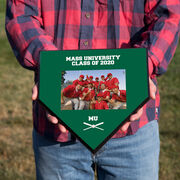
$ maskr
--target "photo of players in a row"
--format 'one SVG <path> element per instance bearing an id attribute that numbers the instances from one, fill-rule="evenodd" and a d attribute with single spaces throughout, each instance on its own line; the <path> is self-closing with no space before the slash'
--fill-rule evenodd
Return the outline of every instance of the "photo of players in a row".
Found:
<path id="1" fill-rule="evenodd" d="M 111 109 L 126 109 L 127 106 L 126 101 L 126 73 L 124 69 L 119 70 L 93 70 L 71 71 L 63 71 L 61 78 L 61 110 L 90 110 Z"/>

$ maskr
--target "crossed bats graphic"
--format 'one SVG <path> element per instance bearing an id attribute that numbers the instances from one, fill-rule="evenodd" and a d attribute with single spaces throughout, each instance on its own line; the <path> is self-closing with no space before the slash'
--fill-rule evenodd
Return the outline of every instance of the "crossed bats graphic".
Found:
<path id="1" fill-rule="evenodd" d="M 85 122 L 82 123 L 86 125 L 88 126 L 90 126 L 84 129 L 83 130 L 83 131 L 87 130 L 91 128 L 94 128 L 92 129 L 96 128 L 103 131 L 104 129 L 98 127 L 96 126 L 100 126 L 100 125 L 105 123 L 103 122 L 99 123 L 95 125 L 94 124 L 90 124 Z"/>

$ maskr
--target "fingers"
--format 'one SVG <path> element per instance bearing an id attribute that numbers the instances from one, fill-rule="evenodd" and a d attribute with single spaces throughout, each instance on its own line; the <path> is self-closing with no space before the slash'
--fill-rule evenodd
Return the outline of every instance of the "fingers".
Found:
<path id="1" fill-rule="evenodd" d="M 130 125 L 132 121 L 138 120 L 141 116 L 143 112 L 143 108 L 141 108 L 137 111 L 138 112 L 134 114 L 130 116 L 130 117 L 129 121 L 124 124 L 121 128 L 122 131 L 126 131 Z"/>
<path id="2" fill-rule="evenodd" d="M 130 121 L 134 121 L 139 119 L 141 116 L 143 112 L 143 108 L 141 108 L 137 111 L 138 112 L 130 116 Z"/>
<path id="3" fill-rule="evenodd" d="M 61 132 L 65 133 L 67 131 L 65 127 L 63 125 L 59 124 L 58 123 L 58 119 L 54 116 L 53 117 L 50 113 L 46 112 L 46 115 L 48 119 L 51 123 L 56 124 L 58 124 L 58 125 L 59 128 Z M 32 100 L 36 100 L 38 96 L 38 83 L 36 83 L 33 88 L 32 91 Z"/>
<path id="4" fill-rule="evenodd" d="M 137 111 L 138 112 L 134 114 L 130 116 L 130 117 L 129 121 L 124 124 L 121 128 L 122 131 L 126 131 L 130 125 L 132 121 L 138 120 L 141 116 L 143 113 L 143 108 L 141 108 Z M 151 98 L 155 100 L 156 96 L 156 91 L 157 89 L 155 85 L 151 79 L 149 78 L 150 95 Z"/>
<path id="5" fill-rule="evenodd" d="M 130 123 L 129 121 L 125 123 L 121 128 L 122 131 L 126 131 L 131 123 L 131 121 Z"/>
<path id="6" fill-rule="evenodd" d="M 51 123 L 56 124 L 58 123 L 58 119 L 54 116 L 53 117 L 50 113 L 46 112 L 46 115 L 48 119 Z"/>
<path id="7" fill-rule="evenodd" d="M 49 121 L 54 124 L 58 124 L 58 126 L 61 132 L 65 133 L 67 131 L 66 128 L 62 125 L 58 123 L 58 119 L 56 117 L 51 115 L 50 113 L 46 112 L 46 115 Z"/>
<path id="8" fill-rule="evenodd" d="M 65 133 L 67 130 L 63 125 L 59 124 L 58 125 L 58 126 L 61 132 Z"/>
<path id="9" fill-rule="evenodd" d="M 33 88 L 32 91 L 32 100 L 36 100 L 38 96 L 38 88 L 37 83 L 36 83 Z"/>
<path id="10" fill-rule="evenodd" d="M 149 81 L 150 93 L 150 97 L 155 100 L 156 96 L 156 91 L 157 89 L 155 85 L 151 79 L 149 77 Z"/>

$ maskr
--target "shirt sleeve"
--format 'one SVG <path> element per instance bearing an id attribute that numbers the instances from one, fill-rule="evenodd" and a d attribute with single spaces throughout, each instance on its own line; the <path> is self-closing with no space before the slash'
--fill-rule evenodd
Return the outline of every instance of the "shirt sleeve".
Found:
<path id="1" fill-rule="evenodd" d="M 63 89 L 63 93 L 65 97 L 66 96 L 69 90 L 69 89 L 68 85 L 67 87 Z"/>
<path id="2" fill-rule="evenodd" d="M 146 27 L 142 34 L 141 39 L 142 40 L 134 44 L 135 47 L 142 47 L 147 48 L 148 52 L 148 56 L 149 72 L 151 77 L 157 76 L 161 75 L 166 72 L 168 64 L 169 64 L 175 52 L 178 43 L 180 32 L 180 1 L 178 0 L 146 0 L 145 7 L 145 15 L 144 20 Z"/>
<path id="3" fill-rule="evenodd" d="M 67 86 L 67 87 L 63 89 L 63 92 L 65 96 L 73 91 L 74 91 L 74 89 L 73 85 L 71 85 Z"/>
<path id="4" fill-rule="evenodd" d="M 108 76 L 103 80 L 107 81 L 108 80 Z"/>
<path id="5" fill-rule="evenodd" d="M 32 70 L 36 70 L 38 66 L 39 60 L 39 54 L 41 50 L 58 50 L 58 48 L 53 44 L 53 40 L 52 37 L 47 34 L 43 28 L 43 20 L 41 16 L 41 1 L 39 0 L 7 0 L 6 9 L 5 28 L 8 39 L 14 53 L 17 59 L 21 65 L 25 68 Z"/>
<path id="6" fill-rule="evenodd" d="M 75 79 L 73 82 L 73 85 L 75 85 L 75 87 L 78 83 L 77 79 L 76 81 Z"/>

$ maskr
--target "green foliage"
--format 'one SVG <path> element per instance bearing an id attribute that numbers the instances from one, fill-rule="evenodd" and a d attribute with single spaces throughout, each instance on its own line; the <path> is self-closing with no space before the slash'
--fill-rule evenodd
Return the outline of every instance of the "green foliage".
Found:
<path id="1" fill-rule="evenodd" d="M 62 73 L 61 80 L 61 85 L 63 85 L 65 81 L 65 78 L 64 77 L 66 73 L 66 71 L 62 71 L 61 75 Z"/>

